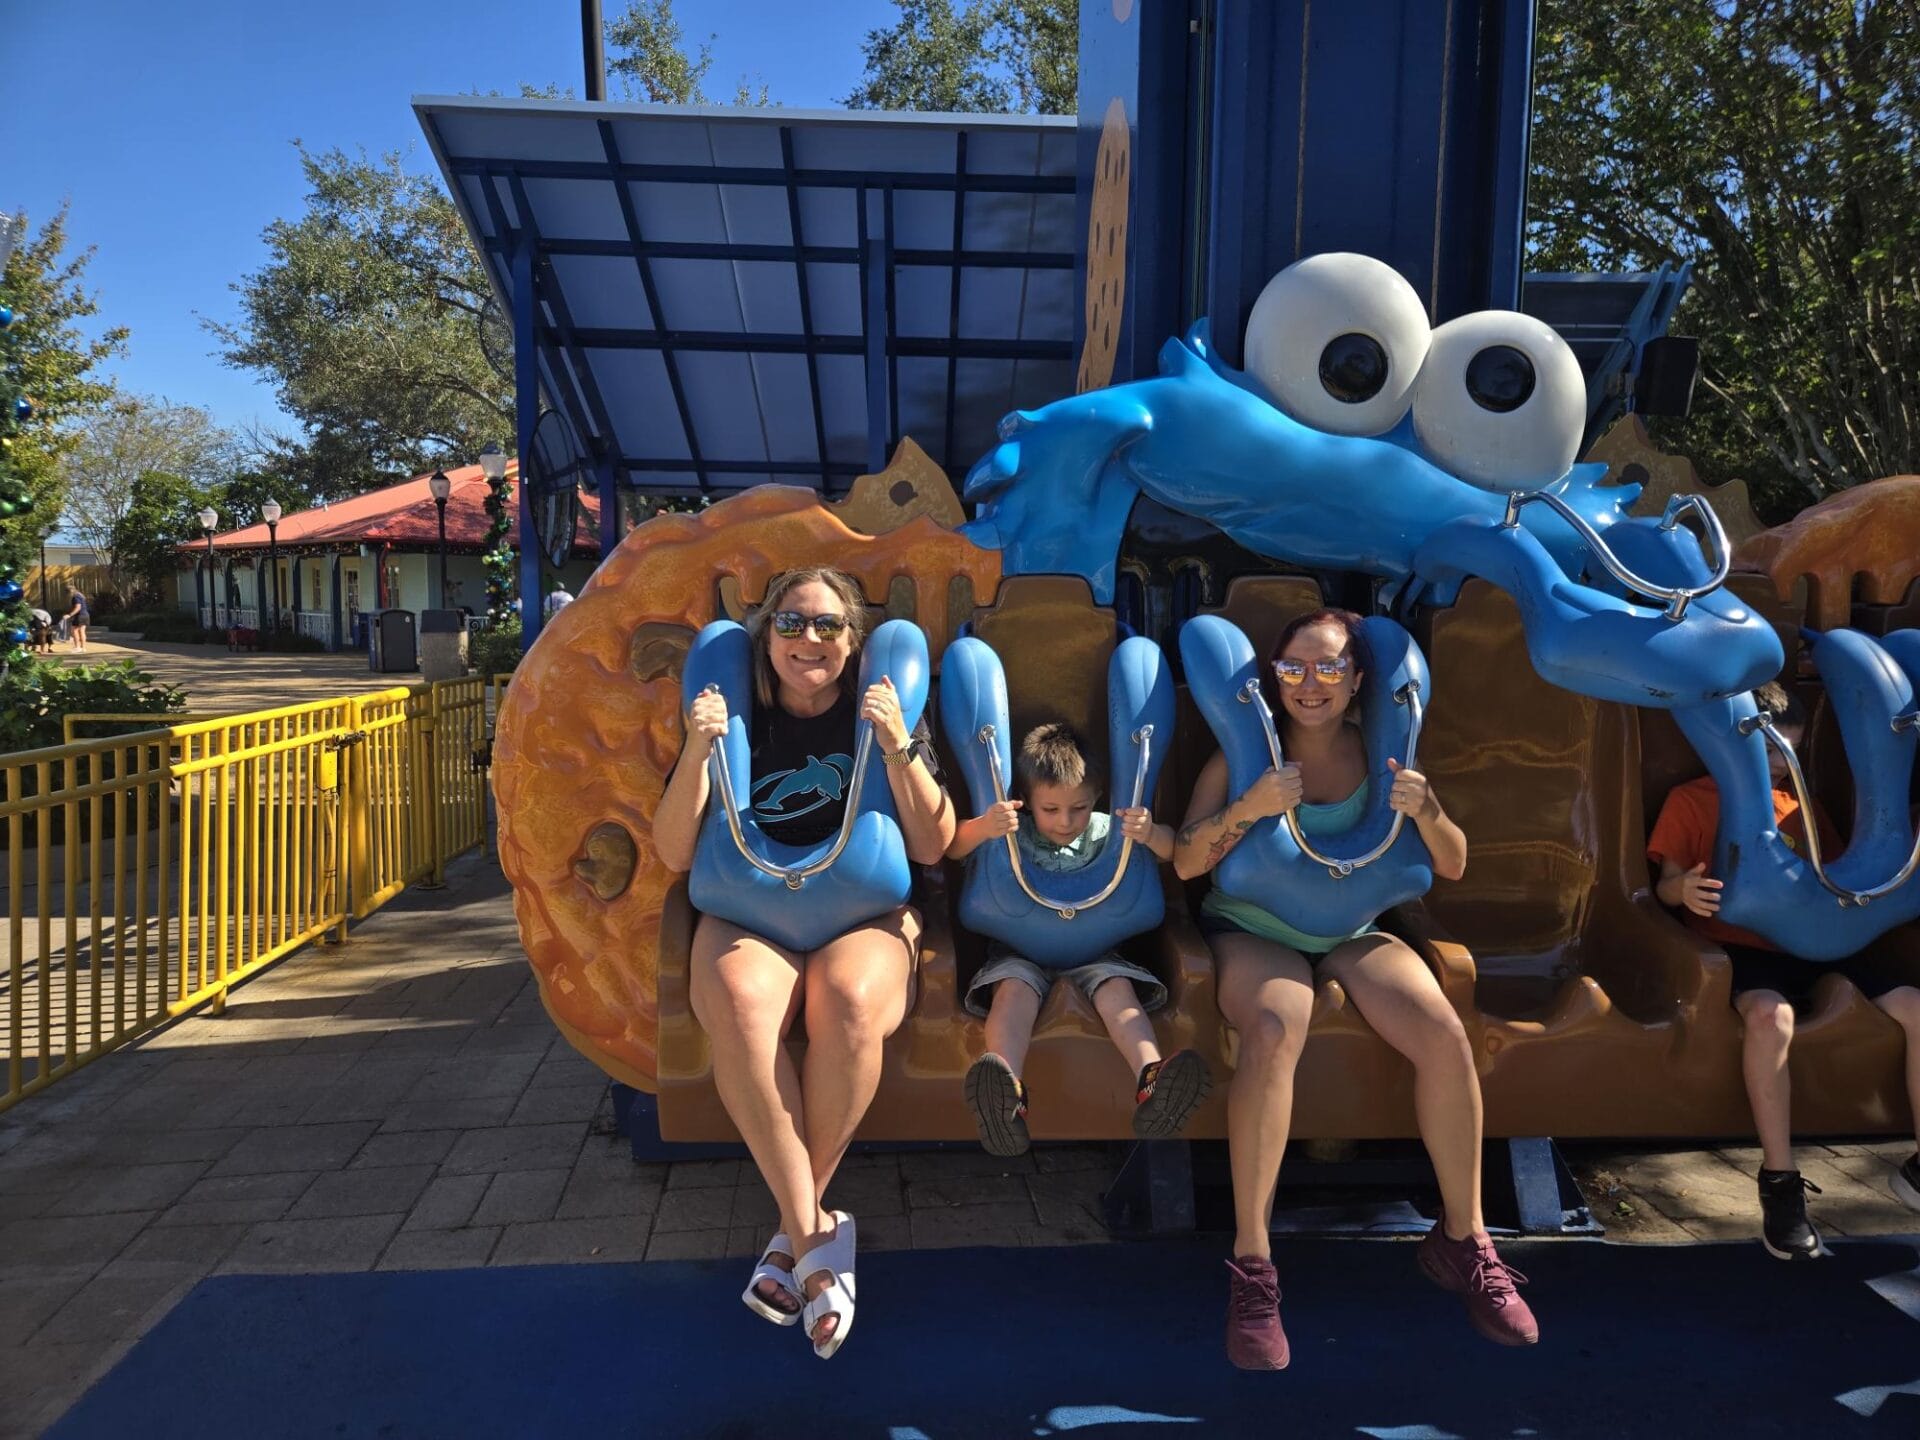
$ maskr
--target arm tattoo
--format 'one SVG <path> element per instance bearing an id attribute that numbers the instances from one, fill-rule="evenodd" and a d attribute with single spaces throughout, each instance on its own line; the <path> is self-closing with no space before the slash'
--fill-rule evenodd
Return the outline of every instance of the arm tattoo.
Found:
<path id="1" fill-rule="evenodd" d="M 1207 868 L 1211 871 L 1243 839 L 1253 822 L 1242 820 L 1235 823 L 1231 829 L 1225 831 L 1213 841 L 1209 848 L 1207 856 Z"/>

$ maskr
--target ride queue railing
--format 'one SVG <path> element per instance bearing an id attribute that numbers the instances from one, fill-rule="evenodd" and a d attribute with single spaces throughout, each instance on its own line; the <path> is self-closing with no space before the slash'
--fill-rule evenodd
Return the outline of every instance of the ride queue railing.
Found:
<path id="1" fill-rule="evenodd" d="M 439 884 L 447 861 L 485 843 L 487 774 L 477 761 L 486 737 L 486 681 L 472 678 L 206 719 L 121 715 L 74 717 L 89 726 L 142 724 L 148 729 L 0 756 L 0 874 L 7 952 L 0 978 L 0 1112 L 172 1018 L 207 1005 L 219 1013 L 230 988 L 284 955 L 373 912 L 412 883 Z"/>

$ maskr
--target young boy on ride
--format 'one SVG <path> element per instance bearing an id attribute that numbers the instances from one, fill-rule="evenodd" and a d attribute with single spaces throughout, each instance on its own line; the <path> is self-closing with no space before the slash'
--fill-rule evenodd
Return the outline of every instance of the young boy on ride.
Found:
<path id="1" fill-rule="evenodd" d="M 963 1001 L 970 1013 L 986 1018 L 986 1050 L 966 1073 L 965 1094 L 986 1150 L 1001 1157 L 1026 1153 L 1030 1144 L 1027 1117 L 1030 1096 L 1020 1076 L 1037 1016 L 1053 984 L 1074 983 L 1089 997 L 1119 1052 L 1137 1077 L 1133 1129 L 1143 1139 L 1176 1135 L 1211 1086 L 1206 1064 L 1197 1053 L 1184 1049 L 1163 1061 L 1146 1015 L 1166 1003 L 1166 987 L 1149 972 L 1111 951 L 1089 956 L 1072 968 L 1048 970 L 994 940 Z M 959 825 L 947 856 L 960 860 L 1012 833 L 1024 868 L 1068 873 L 1089 867 L 1118 834 L 1148 849 L 1159 862 L 1172 859 L 1174 838 L 1171 827 L 1155 823 L 1147 807 L 1123 808 L 1110 815 L 1094 809 L 1102 788 L 1077 734 L 1065 724 L 1046 724 L 1027 733 L 1014 760 L 1016 796 Z"/>
<path id="2" fill-rule="evenodd" d="M 1675 787 L 1665 801 L 1648 842 L 1647 857 L 1660 870 L 1655 894 L 1691 927 L 1721 945 L 1732 964 L 1733 1005 L 1743 1022 L 1742 1070 L 1763 1156 L 1758 1176 L 1763 1245 L 1776 1259 L 1807 1260 L 1821 1256 L 1821 1240 L 1807 1216 L 1805 1190 L 1820 1191 L 1793 1167 L 1790 1133 L 1790 1080 L 1787 1062 L 1797 1012 L 1822 973 L 1842 973 L 1903 1028 L 1906 1038 L 1906 1078 L 1911 1106 L 1920 1126 L 1920 988 L 1902 982 L 1885 967 L 1861 956 L 1824 965 L 1788 954 L 1763 936 L 1718 920 L 1722 882 L 1708 873 L 1719 819 L 1719 790 L 1710 776 Z M 1806 843 L 1806 819 L 1793 792 L 1780 788 L 1787 775 L 1784 757 L 1769 745 L 1773 808 L 1781 837 L 1797 850 Z M 1775 728 L 1797 749 L 1805 731 L 1805 713 L 1796 697 L 1775 681 L 1754 692 L 1758 706 L 1775 717 Z M 1920 1212 L 1920 1153 L 1914 1154 L 1889 1179 L 1894 1196 Z M 1822 853 L 1836 855 L 1841 845 L 1827 816 L 1815 809 Z"/>

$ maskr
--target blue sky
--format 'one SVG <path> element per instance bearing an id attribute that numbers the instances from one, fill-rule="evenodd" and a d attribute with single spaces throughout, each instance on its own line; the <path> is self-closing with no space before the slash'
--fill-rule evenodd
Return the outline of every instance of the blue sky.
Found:
<path id="1" fill-rule="evenodd" d="M 5 99 L 0 107 L 0 208 L 27 210 L 35 224 L 70 198 L 69 241 L 98 247 L 87 277 L 100 302 L 99 323 L 131 326 L 129 354 L 112 368 L 124 388 L 208 407 L 226 425 L 283 421 L 268 387 L 216 360 L 198 316 L 229 320 L 237 314 L 229 284 L 264 262 L 260 231 L 275 217 L 300 213 L 303 194 L 293 139 L 318 149 L 364 147 L 371 152 L 411 147 L 411 166 L 433 168 L 409 104 L 411 95 L 490 90 L 514 94 L 522 82 L 581 87 L 578 0 L 171 0 L 72 0 L 5 7 Z M 728 98 L 741 74 L 765 80 L 777 101 L 796 106 L 834 105 L 860 78 L 862 36 L 896 14 L 889 0 L 677 0 L 675 11 L 692 41 L 715 35 L 708 91 Z M 609 17 L 626 9 L 625 0 L 602 0 Z"/>

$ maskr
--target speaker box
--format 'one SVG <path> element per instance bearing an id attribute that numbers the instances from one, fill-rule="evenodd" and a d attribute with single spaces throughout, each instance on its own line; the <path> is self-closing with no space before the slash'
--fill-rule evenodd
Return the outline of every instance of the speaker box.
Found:
<path id="1" fill-rule="evenodd" d="M 1695 337 L 1661 336 L 1650 340 L 1642 346 L 1634 393 L 1636 411 L 1644 415 L 1682 417 L 1689 415 L 1699 368 L 1700 344 Z"/>

